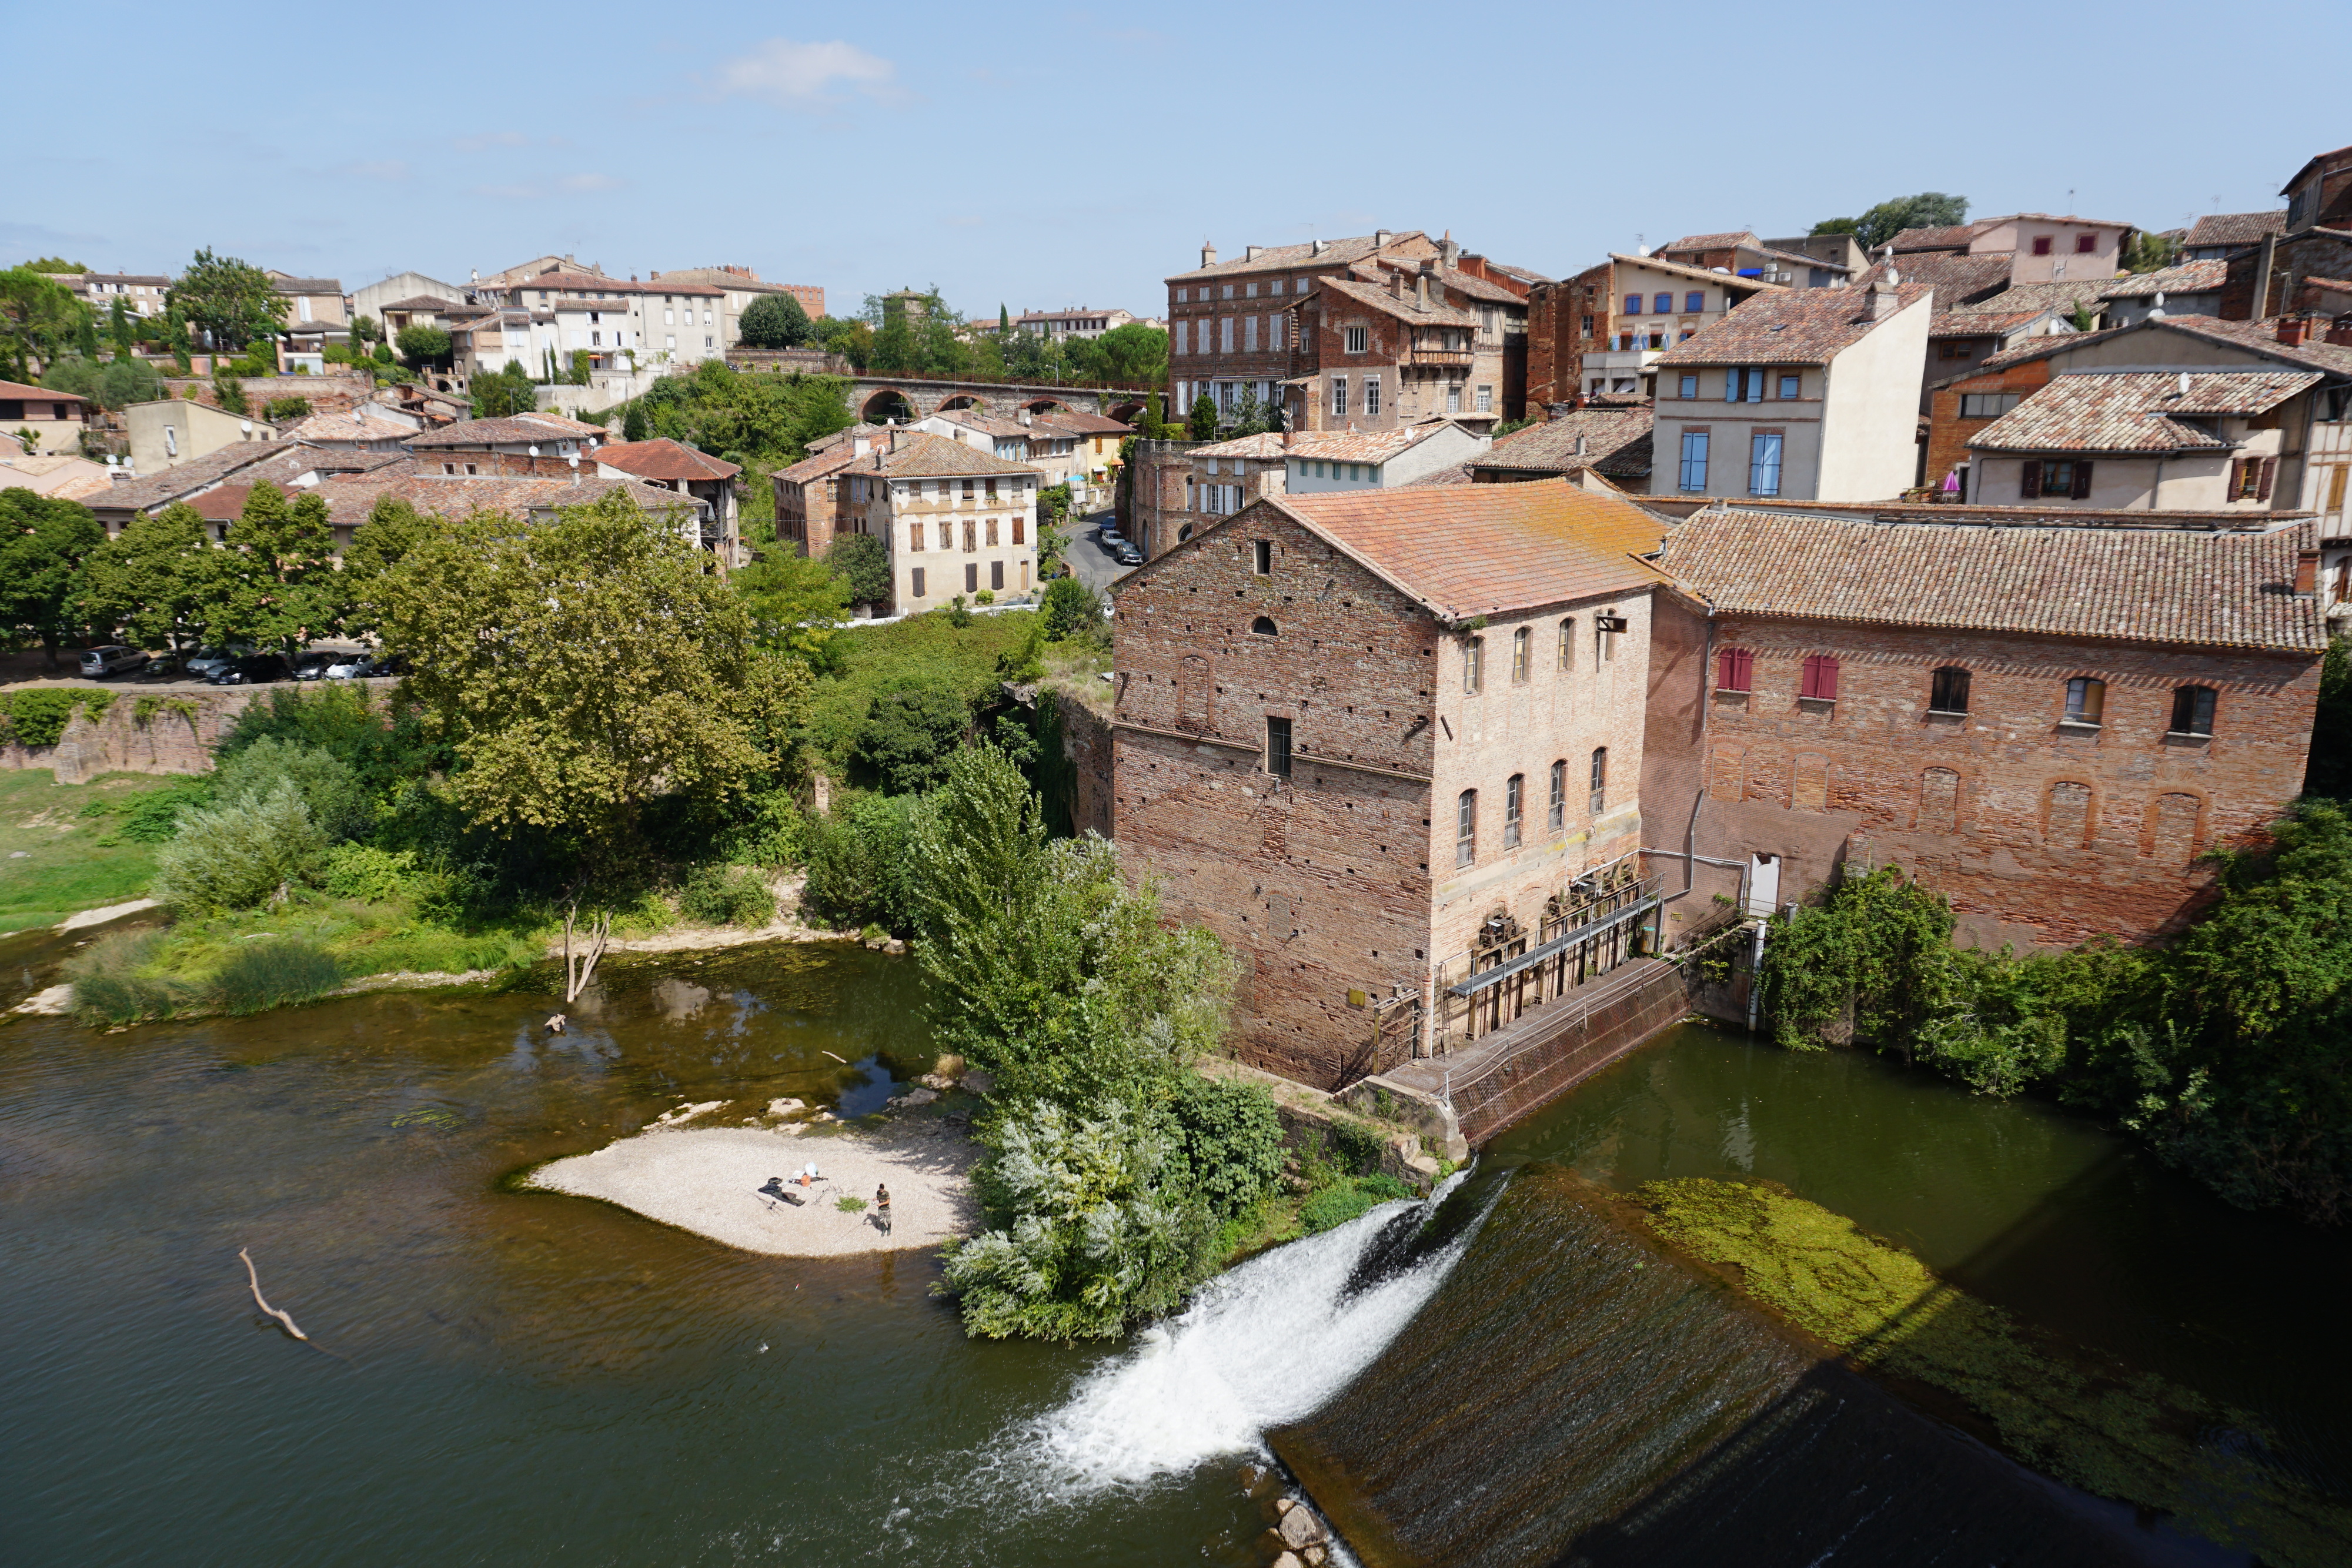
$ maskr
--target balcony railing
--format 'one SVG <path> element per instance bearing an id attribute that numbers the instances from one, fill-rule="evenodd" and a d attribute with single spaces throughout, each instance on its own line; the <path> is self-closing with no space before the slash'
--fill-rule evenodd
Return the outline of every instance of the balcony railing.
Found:
<path id="1" fill-rule="evenodd" d="M 1475 359 L 1474 351 L 1467 349 L 1454 350 L 1415 345 L 1411 351 L 1410 363 L 1433 366 L 1467 368 L 1473 365 Z"/>

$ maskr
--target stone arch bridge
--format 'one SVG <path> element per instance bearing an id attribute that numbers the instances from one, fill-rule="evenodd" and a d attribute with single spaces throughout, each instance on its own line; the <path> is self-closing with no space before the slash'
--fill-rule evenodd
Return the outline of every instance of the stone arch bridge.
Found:
<path id="1" fill-rule="evenodd" d="M 1002 415 L 1016 415 L 1022 412 L 1041 413 L 1056 406 L 1131 423 L 1142 413 L 1152 387 L 1105 388 L 971 381 L 947 381 L 858 372 L 851 376 L 845 400 L 852 415 L 876 424 L 890 418 L 910 421 L 957 409 L 971 409 Z M 794 370 L 818 373 L 840 373 L 826 367 L 819 354 L 792 351 L 737 350 L 730 352 L 729 361 L 741 370 Z"/>

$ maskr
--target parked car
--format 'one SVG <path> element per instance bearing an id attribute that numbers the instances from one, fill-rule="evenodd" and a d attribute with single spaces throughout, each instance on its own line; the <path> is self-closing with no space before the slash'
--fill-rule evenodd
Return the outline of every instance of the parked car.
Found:
<path id="1" fill-rule="evenodd" d="M 292 673 L 285 658 L 276 653 L 248 655 L 236 660 L 207 677 L 208 684 L 218 685 L 265 684 L 292 679 Z"/>
<path id="2" fill-rule="evenodd" d="M 250 644 L 239 644 L 201 648 L 185 660 L 185 667 L 190 674 L 207 679 L 240 658 L 253 654 L 256 651 Z"/>
<path id="3" fill-rule="evenodd" d="M 303 653 L 296 657 L 292 664 L 292 678 L 299 681 L 315 681 L 324 678 L 329 666 L 341 655 L 333 652 L 314 650 Z"/>
<path id="4" fill-rule="evenodd" d="M 324 669 L 322 678 L 329 680 L 344 680 L 361 677 L 368 674 L 374 661 L 372 655 L 364 652 L 352 652 L 335 653 Z"/>
<path id="5" fill-rule="evenodd" d="M 1142 564 L 1145 558 L 1139 549 L 1130 542 L 1122 542 L 1114 552 L 1114 559 L 1122 566 L 1131 567 Z"/>
<path id="6" fill-rule="evenodd" d="M 101 678 L 142 668 L 150 663 L 151 656 L 143 651 L 122 645 L 107 645 L 84 651 L 80 659 L 80 674 L 87 678 Z"/>
<path id="7" fill-rule="evenodd" d="M 1119 547 L 1127 542 L 1117 528 L 1107 525 L 1097 530 L 1097 544 L 1108 553 L 1115 553 Z"/>

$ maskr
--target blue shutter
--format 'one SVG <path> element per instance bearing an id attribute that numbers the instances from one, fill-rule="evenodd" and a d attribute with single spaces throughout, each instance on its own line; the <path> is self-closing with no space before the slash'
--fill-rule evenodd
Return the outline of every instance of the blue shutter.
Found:
<path id="1" fill-rule="evenodd" d="M 1727 369 L 1725 373 L 1726 381 L 1724 398 L 1727 402 L 1737 402 L 1739 399 L 1740 371 L 1737 369 Z"/>

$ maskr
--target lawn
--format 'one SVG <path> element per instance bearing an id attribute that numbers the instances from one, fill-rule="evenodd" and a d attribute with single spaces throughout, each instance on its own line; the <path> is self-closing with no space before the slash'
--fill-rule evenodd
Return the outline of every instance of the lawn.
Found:
<path id="1" fill-rule="evenodd" d="M 59 786 L 49 769 L 0 770 L 0 935 L 58 923 L 73 912 L 143 897 L 153 869 L 155 846 L 124 841 L 110 842 L 120 808 L 141 794 L 170 783 L 166 777 L 110 773 L 83 786 Z"/>

